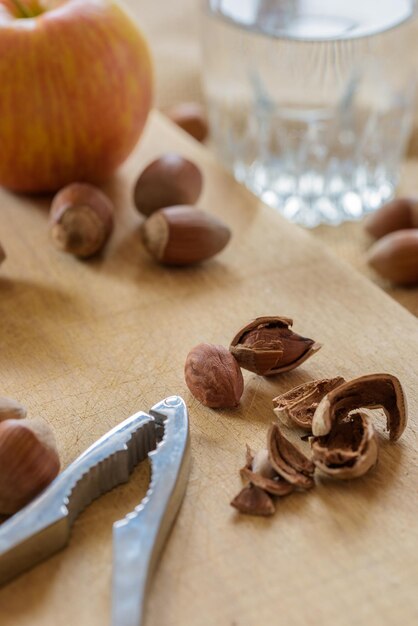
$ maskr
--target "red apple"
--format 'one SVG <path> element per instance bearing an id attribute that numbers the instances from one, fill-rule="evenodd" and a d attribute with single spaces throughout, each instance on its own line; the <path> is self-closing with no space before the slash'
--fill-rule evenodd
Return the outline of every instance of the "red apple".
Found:
<path id="1" fill-rule="evenodd" d="M 152 91 L 152 73 L 150 56 L 146 42 L 133 21 L 116 1 L 107 0 L 0 0 L 0 184 L 20 193 L 54 191 L 73 181 L 100 182 L 110 175 L 132 150 L 142 131 L 151 105 Z"/>

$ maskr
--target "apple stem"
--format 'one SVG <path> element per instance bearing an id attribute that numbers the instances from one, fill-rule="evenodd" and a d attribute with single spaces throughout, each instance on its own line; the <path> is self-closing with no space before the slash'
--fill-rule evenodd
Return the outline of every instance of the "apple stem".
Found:
<path id="1" fill-rule="evenodd" d="M 20 13 L 21 17 L 30 18 L 34 16 L 26 6 L 24 6 L 20 0 L 11 0 L 12 4 L 15 6 L 16 10 Z"/>

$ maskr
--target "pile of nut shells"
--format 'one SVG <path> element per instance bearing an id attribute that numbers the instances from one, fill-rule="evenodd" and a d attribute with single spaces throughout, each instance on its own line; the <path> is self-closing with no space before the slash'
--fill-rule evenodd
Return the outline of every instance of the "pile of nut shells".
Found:
<path id="1" fill-rule="evenodd" d="M 239 471 L 246 484 L 230 504 L 242 513 L 265 516 L 275 513 L 274 498 L 282 497 L 296 490 L 303 491 L 311 489 L 315 484 L 314 475 L 317 470 L 328 476 L 344 480 L 357 478 L 365 474 L 377 464 L 379 450 L 379 440 L 372 421 L 372 409 L 382 409 L 386 417 L 390 441 L 395 443 L 404 432 L 407 422 L 407 410 L 405 396 L 401 383 L 395 376 L 383 373 L 365 375 L 347 382 L 341 377 L 311 381 L 303 384 L 274 399 L 273 403 L 275 412 L 281 422 L 288 426 L 307 431 L 311 449 L 311 457 L 307 456 L 287 439 L 277 423 L 272 424 L 267 435 L 266 448 L 254 452 L 247 446 L 246 465 Z"/>
<path id="2" fill-rule="evenodd" d="M 274 316 L 257 318 L 242 328 L 232 339 L 229 350 L 223 346 L 204 343 L 197 345 L 188 353 L 185 364 L 185 381 L 193 396 L 206 406 L 213 408 L 231 408 L 238 405 L 244 390 L 244 383 L 241 368 L 248 370 L 262 376 L 271 376 L 295 369 L 320 349 L 321 345 L 310 339 L 295 333 L 291 328 L 293 322 L 290 318 Z"/>

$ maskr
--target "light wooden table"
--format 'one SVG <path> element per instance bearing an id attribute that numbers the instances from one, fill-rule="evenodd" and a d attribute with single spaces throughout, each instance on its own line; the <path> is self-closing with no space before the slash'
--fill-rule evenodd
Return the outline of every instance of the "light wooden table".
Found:
<path id="1" fill-rule="evenodd" d="M 138 409 L 147 409 L 161 398 L 174 393 L 184 395 L 190 410 L 193 464 L 186 498 L 152 585 L 147 616 L 149 626 L 259 626 L 263 624 L 293 626 L 411 625 L 418 623 L 418 597 L 416 592 L 418 535 L 416 490 L 418 482 L 417 430 L 418 394 L 417 387 L 418 321 L 367 280 L 326 252 L 320 243 L 261 204 L 220 169 L 208 153 L 154 113 L 141 144 L 108 188 L 118 207 L 117 229 L 103 258 L 83 263 L 54 250 L 47 239 L 47 200 L 37 201 L 0 192 L 0 235 L 9 255 L 0 272 L 0 339 L 1 393 L 20 399 L 33 415 L 43 415 L 55 428 L 65 465 L 108 429 Z M 238 471 L 243 462 L 245 443 L 262 444 L 267 426 L 274 418 L 270 398 L 307 379 L 339 374 L 348 378 L 372 371 L 388 371 L 402 378 L 410 403 L 410 425 L 399 445 L 390 445 L 383 439 L 379 465 L 368 477 L 349 483 L 320 482 L 310 494 L 294 494 L 280 502 L 272 519 L 239 518 L 228 503 L 240 486 Z M 0 590 L 1 626 L 103 626 L 110 619 L 111 525 L 134 507 L 147 489 L 148 467 L 139 467 L 130 483 L 95 502 L 76 522 L 69 548 Z M 138 241 L 140 218 L 132 206 L 132 185 L 137 174 L 148 161 L 165 150 L 178 150 L 199 162 L 206 177 L 201 206 L 223 218 L 233 229 L 232 243 L 216 260 L 192 269 L 166 269 L 152 263 Z M 295 318 L 295 329 L 323 343 L 323 349 L 299 370 L 268 380 L 246 373 L 246 390 L 239 409 L 215 412 L 199 405 L 186 390 L 182 369 L 188 349 L 200 341 L 228 344 L 237 329 L 255 316 L 274 313 Z"/>
<path id="2" fill-rule="evenodd" d="M 202 29 L 201 19 L 205 0 L 178 0 L 164 3 L 164 10 L 161 10 L 162 2 L 149 2 L 149 0 L 124 0 L 136 18 L 148 38 L 154 59 L 156 82 L 156 105 L 163 110 L 179 102 L 193 100 L 204 102 L 202 75 L 205 71 L 200 50 L 200 41 Z M 416 316 L 418 316 L 418 287 L 413 289 L 393 286 L 378 276 L 367 264 L 366 255 L 372 241 L 364 231 L 362 221 L 344 223 L 337 228 L 332 226 L 321 226 L 312 230 L 312 234 L 322 244 L 377 284 Z M 407 161 L 404 165 L 398 195 L 418 195 L 417 173 L 418 169 L 418 111 L 417 109 L 416 126 Z M 413 41 L 405 41 L 405 55 L 417 54 L 418 44 L 418 36 Z M 418 20 L 415 34 L 418 35 Z"/>

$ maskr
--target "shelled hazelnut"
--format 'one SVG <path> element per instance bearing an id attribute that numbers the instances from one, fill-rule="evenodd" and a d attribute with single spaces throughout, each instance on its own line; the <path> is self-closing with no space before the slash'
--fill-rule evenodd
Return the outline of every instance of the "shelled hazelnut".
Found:
<path id="1" fill-rule="evenodd" d="M 204 405 L 214 408 L 225 408 L 234 407 L 239 404 L 244 388 L 243 378 L 239 365 L 229 351 L 222 346 L 202 343 L 194 347 L 187 356 L 185 366 L 185 381 L 193 396 Z"/>

